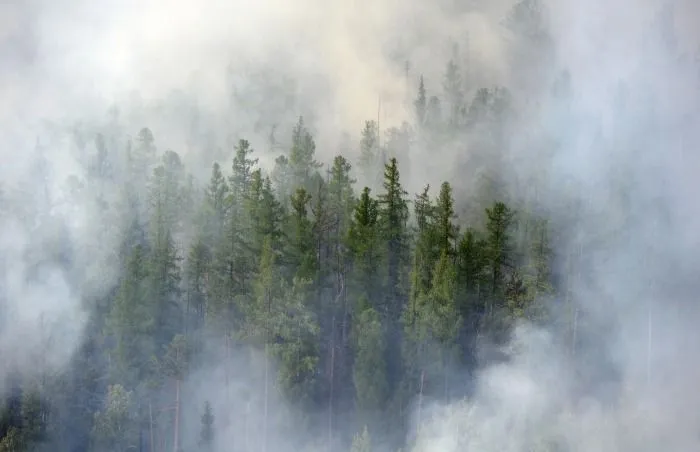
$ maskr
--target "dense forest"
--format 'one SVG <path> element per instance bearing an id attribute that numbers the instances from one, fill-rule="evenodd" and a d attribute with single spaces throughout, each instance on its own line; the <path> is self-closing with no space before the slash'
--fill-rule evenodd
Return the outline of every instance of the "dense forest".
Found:
<path id="1" fill-rule="evenodd" d="M 545 421 L 572 411 L 591 424 L 575 405 L 582 397 L 604 410 L 619 404 L 632 383 L 616 353 L 644 354 L 640 380 L 651 382 L 652 313 L 644 297 L 686 286 L 692 278 L 672 264 L 681 251 L 664 246 L 654 233 L 671 230 L 680 206 L 668 200 L 674 186 L 669 178 L 639 195 L 639 182 L 653 174 L 668 178 L 655 156 L 663 143 L 687 137 L 680 150 L 692 146 L 684 122 L 700 113 L 668 113 L 664 98 L 616 79 L 604 113 L 593 115 L 580 97 L 591 93 L 566 67 L 558 67 L 526 97 L 521 86 L 476 85 L 463 51 L 456 44 L 438 79 L 430 79 L 406 61 L 405 72 L 413 91 L 405 104 L 407 121 L 387 127 L 376 117 L 351 127 L 357 132 L 336 149 L 317 149 L 314 120 L 299 112 L 276 133 L 273 126 L 263 149 L 235 133 L 219 144 L 186 143 L 181 150 L 162 147 L 150 126 L 128 131 L 115 108 L 105 119 L 38 136 L 31 162 L 32 179 L 16 186 L 0 182 L 0 225 L 3 232 L 0 295 L 0 451 L 104 452 L 279 451 L 575 450 L 568 423 Z M 537 0 L 519 0 L 502 22 L 522 47 L 511 64 L 521 68 L 523 58 L 549 66 L 555 50 L 541 17 L 543 7 Z M 665 61 L 695 72 L 697 65 L 679 53 L 667 27 L 671 9 L 663 9 L 650 29 Z M 80 166 L 56 191 L 49 183 L 51 148 L 68 148 Z M 608 346 L 621 313 L 639 328 L 642 343 L 614 353 Z M 517 397 L 528 378 L 560 395 L 545 408 Z M 40 325 L 55 325 L 27 332 L 12 326 L 23 302 L 42 310 Z M 209 164 L 207 178 L 188 155 L 198 146 L 222 159 Z M 490 425 L 489 408 L 519 413 L 521 399 L 524 412 Z M 40 344 L 29 357 L 11 351 L 22 340 Z M 14 302 L 19 286 L 51 288 Z M 531 372 L 497 377 L 503 363 Z M 78 299 L 66 318 L 57 299 Z M 14 230 L 30 231 L 21 247 L 11 238 Z M 484 389 L 483 369 L 496 369 L 488 381 L 499 389 Z M 481 400 L 484 412 L 464 408 L 473 400 Z M 515 401 L 507 405 L 491 393 L 506 393 Z M 519 362 L 521 347 L 538 349 Z M 434 441 L 450 436 L 443 429 L 458 431 L 450 443 Z M 459 423 L 444 410 L 463 410 Z M 435 180 L 435 167 L 446 168 L 443 180 Z M 502 441 L 485 446 L 475 437 Z M 555 360 L 568 371 L 542 364 Z M 505 439 L 517 435 L 517 446 Z"/>

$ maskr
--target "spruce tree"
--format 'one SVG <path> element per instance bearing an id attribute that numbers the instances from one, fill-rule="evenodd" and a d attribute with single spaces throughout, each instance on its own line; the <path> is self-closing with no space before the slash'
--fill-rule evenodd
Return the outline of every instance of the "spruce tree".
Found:
<path id="1" fill-rule="evenodd" d="M 215 432 L 214 427 L 215 418 L 213 412 L 210 402 L 207 400 L 204 404 L 204 411 L 201 417 L 201 423 L 199 439 L 199 446 L 206 452 L 208 452 L 213 450 Z"/>

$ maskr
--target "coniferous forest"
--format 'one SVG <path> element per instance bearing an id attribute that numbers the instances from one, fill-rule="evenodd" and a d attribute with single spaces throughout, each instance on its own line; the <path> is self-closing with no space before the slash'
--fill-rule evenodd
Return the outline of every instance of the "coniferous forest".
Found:
<path id="1" fill-rule="evenodd" d="M 373 111 L 334 147 L 319 139 L 318 117 L 298 111 L 264 131 L 185 141 L 180 149 L 161 146 L 157 128 L 145 123 L 131 130 L 115 106 L 107 115 L 38 134 L 29 165 L 32 177 L 19 183 L 0 182 L 0 274 L 0 451 L 112 452 L 275 451 L 539 451 L 646 450 L 658 441 L 688 447 L 698 418 L 669 387 L 694 387 L 674 378 L 693 376 L 691 358 L 676 355 L 695 340 L 683 319 L 693 319 L 693 209 L 673 191 L 693 179 L 680 170 L 694 167 L 692 122 L 700 118 L 697 105 L 682 110 L 673 94 L 656 90 L 666 73 L 654 68 L 658 77 L 609 80 L 603 95 L 575 70 L 554 63 L 556 47 L 544 21 L 545 6 L 537 0 L 519 0 L 499 24 L 519 43 L 512 67 L 547 66 L 534 88 L 528 74 L 512 84 L 486 83 L 456 40 L 450 57 L 429 69 L 402 62 L 409 90 L 402 106 L 406 120 L 386 126 Z M 670 9 L 662 9 L 649 27 L 656 67 L 671 65 L 680 75 L 699 70 L 697 62 L 673 45 L 667 25 Z M 52 185 L 55 155 L 56 148 L 78 162 L 71 175 Z M 667 426 L 635 404 L 644 392 L 658 416 L 685 416 L 688 427 Z M 23 342 L 36 344 L 31 353 L 13 353 Z M 32 311 L 33 327 L 21 316 Z"/>

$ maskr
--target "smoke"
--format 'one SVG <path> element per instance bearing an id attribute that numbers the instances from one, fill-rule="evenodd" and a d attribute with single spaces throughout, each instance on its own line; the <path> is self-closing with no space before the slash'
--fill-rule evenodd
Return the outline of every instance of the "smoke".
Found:
<path id="1" fill-rule="evenodd" d="M 696 357 L 698 311 L 695 306 L 699 213 L 695 200 L 698 73 L 693 56 L 698 44 L 692 21 L 698 8 L 691 0 L 674 3 L 674 14 L 663 24 L 662 2 L 654 0 L 547 1 L 546 25 L 552 47 L 548 58 L 537 60 L 500 24 L 513 2 L 456 2 L 224 0 L 38 1 L 0 3 L 0 182 L 2 278 L 0 282 L 0 385 L 11 373 L 38 373 L 62 368 L 80 344 L 90 302 L 112 288 L 116 280 L 115 245 L 120 232 L 104 226 L 117 223 L 105 217 L 94 194 L 81 192 L 84 152 L 69 135 L 55 130 L 82 121 L 85 134 L 105 126 L 108 108 L 117 106 L 122 127 L 135 134 L 143 125 L 152 128 L 160 149 L 173 148 L 197 171 L 207 172 L 216 147 L 225 147 L 232 137 L 248 137 L 258 149 L 266 150 L 270 129 L 280 124 L 279 138 L 300 113 L 312 124 L 322 159 L 334 154 L 344 131 L 356 136 L 364 120 L 378 118 L 384 129 L 409 119 L 419 74 L 424 74 L 431 93 L 440 93 L 444 67 L 457 41 L 467 60 L 470 87 L 511 85 L 520 107 L 506 153 L 513 165 L 508 174 L 519 180 L 536 179 L 543 189 L 539 201 L 553 213 L 554 224 L 567 229 L 559 249 L 562 273 L 567 257 L 578 261 L 577 279 L 566 282 L 572 301 L 554 321 L 579 322 L 576 335 L 556 324 L 545 329 L 522 325 L 509 346 L 510 361 L 481 369 L 473 399 L 424 409 L 416 445 L 423 450 L 525 450 L 547 440 L 574 451 L 654 450 L 660 446 L 684 450 L 697 446 Z M 473 143 L 452 143 L 438 156 L 424 142 L 411 149 L 411 190 L 428 180 L 457 178 L 470 169 L 454 163 L 456 156 L 472 151 Z M 224 384 L 218 368 L 190 377 L 206 397 L 215 400 Z M 572 98 L 551 98 L 548 88 L 564 69 L 570 74 Z M 583 206 L 577 218 L 560 217 L 557 209 L 577 200 Z M 218 416 L 244 416 L 219 399 L 214 408 Z M 255 380 L 251 370 L 236 378 L 242 391 Z M 557 142 L 553 155 L 542 154 L 541 143 Z M 108 185 L 100 195 L 113 200 L 118 188 Z M 259 415 L 260 400 L 234 405 L 250 407 Z M 228 148 L 217 156 L 228 159 Z"/>
<path id="2" fill-rule="evenodd" d="M 113 288 L 117 278 L 113 250 L 121 231 L 115 230 L 117 222 L 99 208 L 100 202 L 115 202 L 120 187 L 104 183 L 101 193 L 83 193 L 85 161 L 94 150 L 93 134 L 116 126 L 109 132 L 135 134 L 143 125 L 153 129 L 160 150 L 172 148 L 180 152 L 196 174 L 206 174 L 213 158 L 229 159 L 231 138 L 246 137 L 264 151 L 271 128 L 281 124 L 280 138 L 300 113 L 314 129 L 321 159 L 332 155 L 343 132 L 357 133 L 366 119 L 380 116 L 383 126 L 397 125 L 409 116 L 404 104 L 415 92 L 416 73 L 406 79 L 405 61 L 434 74 L 437 85 L 442 68 L 431 64 L 448 58 L 451 39 L 460 39 L 465 23 L 474 25 L 468 39 L 475 58 L 488 63 L 483 75 L 502 73 L 501 47 L 493 32 L 496 23 L 485 21 L 479 12 L 460 11 L 446 15 L 446 5 L 393 2 L 323 2 L 314 0 L 292 3 L 277 0 L 253 1 L 85 1 L 12 1 L 0 3 L 0 170 L 3 210 L 1 227 L 3 266 L 1 348 L 4 363 L 0 381 L 15 371 L 40 373 L 62 367 L 80 342 L 90 301 Z M 45 369 L 33 359 L 38 353 L 53 364 Z M 223 154 L 215 154 L 211 148 L 225 147 Z M 271 159 L 262 153 L 263 164 Z M 112 145 L 125 146 L 119 139 Z"/>
<path id="3" fill-rule="evenodd" d="M 548 25 L 556 51 L 556 64 L 537 68 L 545 86 L 564 68 L 570 73 L 573 97 L 564 100 L 538 95 L 536 113 L 526 123 L 537 131 L 511 149 L 535 161 L 513 170 L 515 175 L 535 174 L 546 183 L 541 198 L 556 222 L 568 229 L 558 251 L 562 269 L 573 260 L 576 268 L 563 283 L 569 290 L 559 300 L 561 308 L 546 328 L 519 325 L 505 351 L 509 358 L 506 363 L 487 364 L 479 371 L 475 396 L 457 403 L 429 406 L 413 428 L 420 431 L 415 447 L 425 451 L 475 450 L 486 451 L 563 450 L 580 451 L 657 450 L 663 447 L 689 451 L 699 446 L 697 400 L 694 382 L 700 368 L 694 349 L 698 339 L 697 279 L 692 270 L 697 264 L 697 206 L 690 195 L 695 189 L 697 135 L 692 124 L 698 120 L 697 67 L 694 57 L 698 37 L 684 25 L 695 4 L 630 1 L 607 2 L 548 2 Z M 544 159 L 532 149 L 545 135 L 559 144 L 551 158 Z M 581 201 L 583 210 L 574 219 L 562 217 L 560 206 Z"/>
<path id="4" fill-rule="evenodd" d="M 0 202 L 0 352 L 3 362 L 0 372 L 0 390 L 11 376 L 37 377 L 59 372 L 71 358 L 81 341 L 90 306 L 109 291 L 116 281 L 117 263 L 112 256 L 118 232 L 103 225 L 109 221 L 98 207 L 95 196 L 86 192 L 77 175 L 81 172 L 71 153 L 57 141 L 52 141 L 52 151 L 59 155 L 46 155 L 41 146 L 33 149 L 17 142 L 16 157 L 5 157 L 2 168 L 11 170 L 3 174 Z"/>

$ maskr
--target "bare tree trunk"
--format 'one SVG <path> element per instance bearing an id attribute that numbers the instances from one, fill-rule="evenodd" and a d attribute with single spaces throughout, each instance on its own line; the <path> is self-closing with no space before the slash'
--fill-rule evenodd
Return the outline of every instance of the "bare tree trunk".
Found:
<path id="1" fill-rule="evenodd" d="M 449 390 L 449 375 L 448 377 L 449 369 L 449 363 L 450 357 L 448 354 L 443 361 L 444 383 L 444 396 L 445 400 L 448 400 Z M 443 353 L 445 353 L 444 350 Z"/>
<path id="2" fill-rule="evenodd" d="M 648 387 L 651 383 L 651 365 L 652 343 L 652 319 L 653 321 L 652 312 L 652 305 L 651 300 L 648 303 L 648 324 L 647 351 L 646 374 L 646 378 Z"/>
<path id="3" fill-rule="evenodd" d="M 181 383 L 179 379 L 176 379 L 175 383 L 176 389 L 175 407 L 174 426 L 174 433 L 173 452 L 180 452 L 179 441 L 179 436 L 180 428 L 179 424 L 180 418 L 180 395 Z"/>
<path id="4" fill-rule="evenodd" d="M 249 430 L 250 420 L 250 401 L 248 401 L 246 405 L 245 427 L 245 451 L 248 452 L 250 451 Z"/>
<path id="5" fill-rule="evenodd" d="M 421 373 L 419 396 L 418 409 L 417 416 L 416 435 L 416 439 L 419 436 L 421 428 L 421 424 L 423 394 L 424 380 L 425 372 L 423 369 Z"/>
<path id="6" fill-rule="evenodd" d="M 270 340 L 269 321 L 271 314 L 271 306 L 272 300 L 269 288 L 266 288 L 266 293 L 267 315 L 265 319 L 264 332 L 265 332 L 264 365 L 264 404 L 263 423 L 262 452 L 267 452 L 268 420 L 269 396 L 269 344 Z"/>
<path id="7" fill-rule="evenodd" d="M 230 336 L 229 332 L 226 332 L 225 339 L 225 351 L 226 355 L 225 374 L 226 397 L 227 407 L 230 403 L 229 383 L 230 375 Z"/>
<path id="8" fill-rule="evenodd" d="M 573 301 L 572 335 L 571 352 L 572 357 L 576 355 L 576 351 L 578 328 L 578 319 L 579 311 L 578 306 L 575 299 Z M 574 268 L 576 268 L 575 283 L 576 284 L 574 288 L 580 287 L 582 278 L 581 273 L 582 260 L 583 252 L 583 240 L 579 238 L 578 249 L 578 258 Z"/>
<path id="9" fill-rule="evenodd" d="M 154 437 L 153 420 L 152 406 L 152 402 L 153 401 L 149 400 L 149 425 L 150 447 L 150 452 L 155 452 L 155 441 Z"/>
<path id="10" fill-rule="evenodd" d="M 572 336 L 571 351 L 572 357 L 575 356 L 576 352 L 577 337 L 578 317 L 579 311 L 578 306 L 574 306 L 573 320 L 572 331 Z"/>
<path id="11" fill-rule="evenodd" d="M 332 443 L 333 431 L 333 410 L 334 388 L 334 378 L 335 356 L 335 316 L 333 316 L 332 321 L 331 353 L 330 372 L 330 392 L 329 396 L 328 417 L 328 449 L 330 452 Z"/>
<path id="12" fill-rule="evenodd" d="M 264 387 L 264 406 L 263 423 L 262 452 L 267 452 L 267 439 L 268 417 L 268 406 L 269 376 L 269 369 L 268 346 L 267 342 L 266 340 L 265 349 L 265 354 Z"/>

